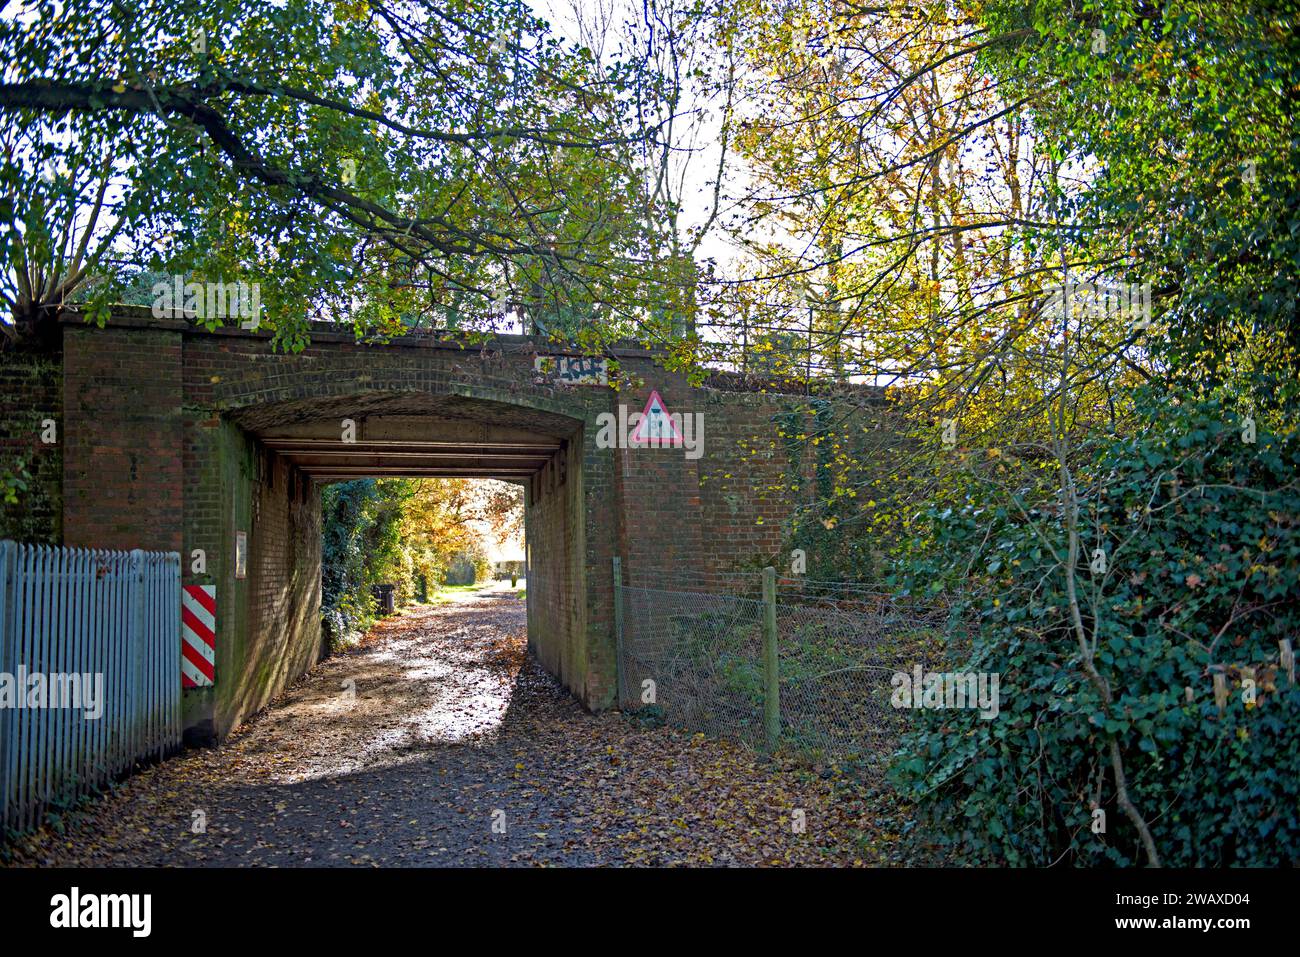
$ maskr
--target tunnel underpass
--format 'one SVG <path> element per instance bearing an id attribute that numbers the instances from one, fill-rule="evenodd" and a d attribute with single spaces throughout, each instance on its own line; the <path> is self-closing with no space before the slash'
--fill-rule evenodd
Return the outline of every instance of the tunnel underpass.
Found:
<path id="1" fill-rule="evenodd" d="M 232 535 L 243 533 L 247 544 L 246 569 L 236 574 L 229 596 L 234 614 L 223 616 L 228 633 L 217 649 L 217 670 L 227 679 L 203 695 L 192 695 L 189 723 L 202 723 L 218 738 L 263 706 L 322 654 L 321 607 L 320 491 L 328 484 L 368 478 L 476 478 L 501 480 L 523 485 L 529 648 L 545 668 L 567 684 L 581 686 L 585 637 L 586 582 L 580 421 L 555 413 L 464 396 L 385 392 L 253 405 L 223 418 L 224 481 L 228 488 L 221 501 L 222 522 Z"/>

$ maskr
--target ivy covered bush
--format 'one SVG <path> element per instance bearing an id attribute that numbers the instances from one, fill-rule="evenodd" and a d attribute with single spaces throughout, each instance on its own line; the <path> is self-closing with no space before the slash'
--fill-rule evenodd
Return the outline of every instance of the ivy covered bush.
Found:
<path id="1" fill-rule="evenodd" d="M 974 650 L 964 669 L 1000 674 L 1001 709 L 992 720 L 966 709 L 920 711 L 894 762 L 893 779 L 960 857 L 977 862 L 1021 865 L 1150 863 L 1142 827 L 1160 864 L 1190 866 L 1295 864 L 1300 861 L 1300 690 L 1287 676 L 1282 641 L 1300 645 L 1300 434 L 1283 420 L 1254 423 L 1227 401 L 1139 396 L 1135 427 L 1083 451 L 1076 469 L 1079 544 L 1072 570 L 1079 615 L 1071 614 L 1068 510 L 1042 496 L 1034 503 L 1001 490 L 972 491 L 963 507 L 929 513 L 929 546 L 907 568 L 907 586 L 918 591 L 960 591 L 967 620 L 975 621 Z M 1131 810 L 1118 799 L 1118 780 L 1124 780 Z"/>
<path id="2" fill-rule="evenodd" d="M 399 546 L 401 511 L 393 493 L 400 491 L 394 484 L 373 479 L 327 485 L 322 494 L 322 619 L 332 645 L 346 644 L 364 632 L 375 619 L 376 607 L 370 586 L 381 581 L 392 581 L 403 564 Z"/>

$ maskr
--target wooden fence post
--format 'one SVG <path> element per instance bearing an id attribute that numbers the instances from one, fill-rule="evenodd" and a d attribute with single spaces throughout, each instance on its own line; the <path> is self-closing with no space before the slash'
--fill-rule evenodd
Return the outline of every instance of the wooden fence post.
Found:
<path id="1" fill-rule="evenodd" d="M 779 663 L 777 647 L 776 582 L 775 568 L 770 566 L 763 569 L 762 586 L 764 613 L 763 627 L 765 684 L 764 717 L 765 740 L 769 748 L 776 748 L 780 734 L 779 683 Z"/>
<path id="2" fill-rule="evenodd" d="M 623 604 L 621 566 L 621 558 L 615 555 L 612 560 L 613 584 L 614 622 L 616 644 L 616 706 L 621 710 L 624 705 L 624 665 Z"/>

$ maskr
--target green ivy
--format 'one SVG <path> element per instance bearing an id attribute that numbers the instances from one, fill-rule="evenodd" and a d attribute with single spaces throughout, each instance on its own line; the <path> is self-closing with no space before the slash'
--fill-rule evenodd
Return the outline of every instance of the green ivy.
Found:
<path id="1" fill-rule="evenodd" d="M 322 494 L 322 617 L 332 644 L 345 644 L 365 631 L 375 619 L 376 606 L 370 586 L 383 582 L 400 582 L 414 587 L 413 576 L 401 548 L 402 505 L 410 498 L 410 483 L 403 480 L 365 480 L 328 485 Z"/>
<path id="2" fill-rule="evenodd" d="M 967 669 L 1000 674 L 1001 711 L 990 721 L 971 710 L 922 711 L 895 758 L 894 779 L 940 833 L 973 861 L 1043 866 L 1057 862 L 1142 864 L 1138 831 L 1118 805 L 1109 742 L 1118 742 L 1132 803 L 1149 826 L 1163 865 L 1186 866 L 1295 864 L 1300 858 L 1300 691 L 1280 668 L 1280 640 L 1300 637 L 1300 435 L 1293 423 L 1259 424 L 1255 442 L 1242 441 L 1246 424 L 1231 402 L 1212 398 L 1174 400 L 1143 394 L 1137 399 L 1138 429 L 1099 442 L 1079 476 L 1081 555 L 1075 571 L 1087 640 L 1095 644 L 1095 667 L 1112 692 L 1109 707 L 1086 675 L 1067 606 L 1064 522 L 1048 504 L 1022 512 L 973 492 L 967 506 L 929 514 L 930 545 L 907 570 L 912 589 L 960 588 L 977 632 Z M 1213 675 L 1220 674 L 1227 701 L 1216 705 Z M 1096 572 L 1095 549 L 1106 552 L 1106 572 Z"/>

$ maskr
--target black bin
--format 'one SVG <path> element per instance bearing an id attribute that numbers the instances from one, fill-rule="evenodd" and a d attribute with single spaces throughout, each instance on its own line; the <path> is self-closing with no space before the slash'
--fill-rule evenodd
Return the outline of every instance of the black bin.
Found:
<path id="1" fill-rule="evenodd" d="M 395 584 L 378 584 L 371 587 L 380 615 L 392 615 L 395 611 Z"/>

